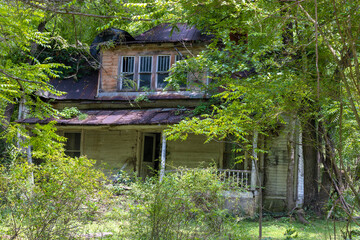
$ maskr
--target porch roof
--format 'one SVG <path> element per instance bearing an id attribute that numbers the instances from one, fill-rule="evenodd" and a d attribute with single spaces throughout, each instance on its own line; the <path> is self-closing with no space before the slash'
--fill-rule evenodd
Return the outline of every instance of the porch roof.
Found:
<path id="1" fill-rule="evenodd" d="M 78 116 L 70 119 L 60 119 L 50 118 L 42 120 L 35 118 L 29 118 L 17 121 L 20 123 L 33 124 L 39 123 L 44 124 L 48 123 L 51 121 L 56 121 L 58 125 L 126 125 L 143 125 L 166 124 L 174 124 L 180 122 L 184 118 L 185 112 L 184 110 L 180 110 L 176 108 L 154 108 L 150 109 L 132 109 L 110 110 L 81 110 L 82 113 L 86 114 L 85 118 L 80 120 Z"/>

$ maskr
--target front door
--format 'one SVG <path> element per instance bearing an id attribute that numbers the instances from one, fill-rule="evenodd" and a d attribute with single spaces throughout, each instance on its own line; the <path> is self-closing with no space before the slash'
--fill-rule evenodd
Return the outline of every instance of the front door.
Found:
<path id="1" fill-rule="evenodd" d="M 144 178 L 146 177 L 150 177 L 155 175 L 159 169 L 159 160 L 158 162 L 159 154 L 159 150 L 160 134 L 156 133 L 144 133 L 143 138 L 142 157 L 141 172 L 140 176 Z"/>

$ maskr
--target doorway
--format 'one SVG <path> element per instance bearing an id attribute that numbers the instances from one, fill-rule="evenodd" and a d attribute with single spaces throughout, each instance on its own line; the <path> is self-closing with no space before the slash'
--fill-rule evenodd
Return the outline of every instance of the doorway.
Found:
<path id="1" fill-rule="evenodd" d="M 159 158 L 160 154 L 160 140 L 161 134 L 159 133 L 144 133 L 143 136 L 142 146 L 141 167 L 141 172 L 140 176 L 144 178 L 149 177 L 155 176 L 158 173 L 160 166 Z"/>

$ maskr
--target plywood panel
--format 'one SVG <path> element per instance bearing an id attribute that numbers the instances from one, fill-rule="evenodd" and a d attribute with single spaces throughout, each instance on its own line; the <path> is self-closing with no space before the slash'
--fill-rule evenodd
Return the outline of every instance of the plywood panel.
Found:
<path id="1" fill-rule="evenodd" d="M 278 136 L 267 139 L 267 144 L 269 147 L 269 151 L 267 157 L 265 161 L 265 197 L 286 197 L 287 171 L 289 160 L 288 145 L 287 147 L 288 141 L 289 127 L 288 125 L 282 128 Z"/>
<path id="2" fill-rule="evenodd" d="M 134 169 L 134 165 L 136 162 L 136 138 L 137 136 L 136 131 L 131 130 L 117 131 L 104 131 L 88 130 L 84 130 L 83 153 L 92 159 L 96 159 L 96 167 L 104 167 L 105 172 L 108 174 L 111 172 L 117 172 L 126 164 L 125 170 L 129 170 L 130 171 Z"/>
<path id="3" fill-rule="evenodd" d="M 222 144 L 214 141 L 204 144 L 205 138 L 201 136 L 190 135 L 186 141 L 169 141 L 167 145 L 167 150 L 168 154 L 166 162 L 168 167 L 172 166 L 175 167 L 185 167 L 190 168 L 201 167 L 205 167 L 211 165 L 219 165 L 220 153 L 219 149 L 222 147 Z"/>

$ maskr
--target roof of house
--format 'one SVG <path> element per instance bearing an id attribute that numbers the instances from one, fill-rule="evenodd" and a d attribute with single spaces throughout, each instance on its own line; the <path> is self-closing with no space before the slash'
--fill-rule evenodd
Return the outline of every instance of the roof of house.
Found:
<path id="1" fill-rule="evenodd" d="M 166 23 L 157 26 L 135 37 L 135 41 L 138 42 L 156 43 L 157 42 L 170 42 L 193 41 L 210 41 L 214 36 L 205 34 L 199 30 L 194 26 L 189 26 L 186 24 L 180 23 L 173 25 Z"/>
<path id="2" fill-rule="evenodd" d="M 133 38 L 130 34 L 122 30 L 114 29 L 112 28 L 104 31 L 97 36 L 91 46 L 91 50 L 94 57 L 96 57 L 99 50 L 97 46 L 99 44 L 103 41 L 114 41 L 115 44 L 140 43 L 149 43 L 191 41 L 207 41 L 211 40 L 212 36 L 204 34 L 193 26 L 189 26 L 185 24 L 180 23 L 173 25 L 166 23 L 157 26 Z M 43 96 L 45 97 L 60 100 L 92 100 L 115 101 L 124 101 L 135 100 L 139 95 L 145 93 L 133 92 L 124 92 L 113 94 L 97 93 L 98 83 L 98 72 L 96 71 L 89 75 L 76 80 L 74 79 L 54 79 L 49 82 L 56 90 L 64 92 L 66 93 L 60 96 L 50 95 Z M 207 96 L 203 93 L 181 93 L 173 91 L 166 92 L 146 93 L 149 100 L 172 99 L 184 99 L 203 98 Z"/>
<path id="3" fill-rule="evenodd" d="M 45 97 L 60 100 L 96 100 L 97 89 L 98 79 L 98 72 L 97 72 L 77 80 L 71 79 L 51 79 L 50 83 L 56 90 L 61 91 L 66 93 L 60 96 L 50 95 Z"/>
<path id="4" fill-rule="evenodd" d="M 142 125 L 165 124 L 172 124 L 179 123 L 183 118 L 186 114 L 186 110 L 180 110 L 176 108 L 154 108 L 150 109 L 139 109 L 135 110 L 131 109 L 113 110 L 82 110 L 82 113 L 86 114 L 85 118 L 81 120 L 77 117 L 69 119 L 60 119 L 50 118 L 42 120 L 35 118 L 29 118 L 17 121 L 20 123 L 33 124 L 37 123 L 44 124 L 48 123 L 51 121 L 56 121 L 58 125 L 86 125 L 90 126 L 97 125 Z"/>

